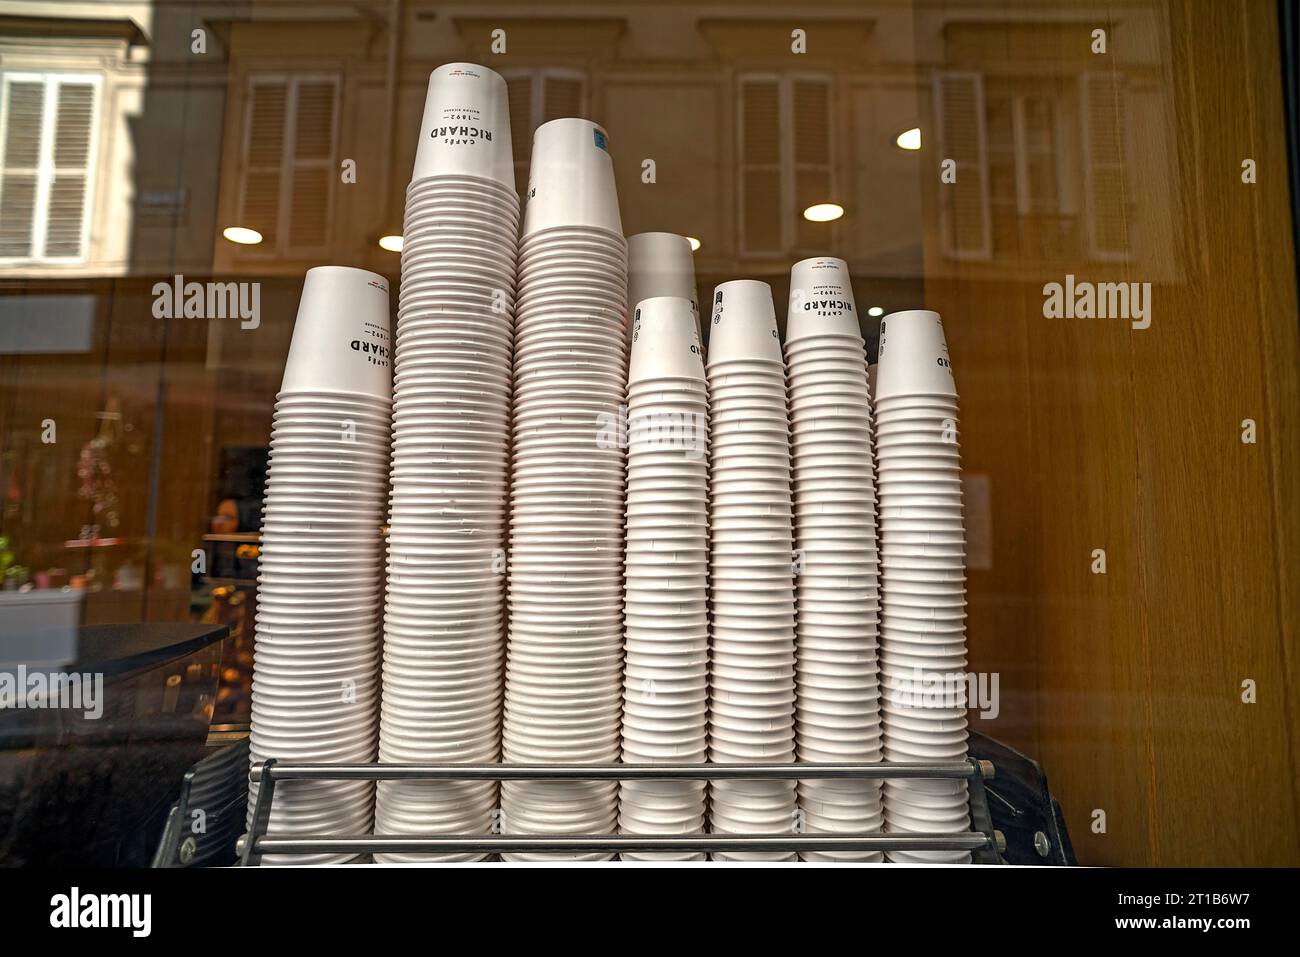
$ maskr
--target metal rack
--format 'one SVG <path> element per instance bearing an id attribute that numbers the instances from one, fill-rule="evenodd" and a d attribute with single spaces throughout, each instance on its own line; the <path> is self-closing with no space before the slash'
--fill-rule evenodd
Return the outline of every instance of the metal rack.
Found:
<path id="1" fill-rule="evenodd" d="M 234 848 L 244 820 L 248 794 L 246 769 L 249 761 L 249 738 L 243 737 L 205 756 L 184 774 L 179 799 L 172 806 L 151 866 L 158 868 L 225 865 L 235 860 Z M 191 829 L 191 815 L 199 809 L 204 812 L 204 828 Z"/>
<path id="2" fill-rule="evenodd" d="M 993 826 L 985 783 L 995 776 L 992 763 L 973 758 L 964 762 L 934 763 L 583 765 L 465 764 L 432 765 L 287 763 L 271 759 L 252 769 L 252 779 L 259 784 L 251 828 L 240 840 L 240 865 L 257 866 L 266 854 L 300 855 L 330 853 L 489 853 L 542 852 L 567 853 L 781 851 L 831 852 L 969 850 L 975 863 L 998 864 L 1005 842 Z M 967 781 L 972 830 L 954 834 L 773 834 L 641 835 L 324 835 L 281 837 L 267 832 L 276 784 L 289 781 L 581 780 L 585 781 L 666 780 L 718 781 L 738 779 L 815 780 L 943 779 Z"/>

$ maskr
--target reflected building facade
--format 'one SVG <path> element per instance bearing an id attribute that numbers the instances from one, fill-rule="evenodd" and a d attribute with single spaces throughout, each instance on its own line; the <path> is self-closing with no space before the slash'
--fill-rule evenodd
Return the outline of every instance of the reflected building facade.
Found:
<path id="1" fill-rule="evenodd" d="M 625 232 L 670 231 L 694 237 L 701 302 L 726 279 L 763 278 L 782 302 L 794 260 L 827 253 L 849 261 L 870 355 L 883 313 L 923 305 L 944 314 L 963 405 L 972 669 L 1001 674 L 1002 706 L 991 732 L 1057 767 L 1075 831 L 1087 832 L 1089 809 L 1145 800 L 1143 789 L 1180 774 L 1206 725 L 1248 733 L 1222 702 L 1187 724 L 1160 700 L 1207 700 L 1209 690 L 1166 664 L 1188 654 L 1181 637 L 1200 627 L 1240 636 L 1233 663 L 1245 675 L 1278 658 L 1293 582 L 1259 543 L 1235 532 L 1292 512 L 1294 478 L 1274 448 L 1254 462 L 1223 466 L 1239 420 L 1293 414 L 1295 337 L 1276 318 L 1294 312 L 1293 251 L 1266 238 L 1288 232 L 1286 191 L 1242 194 L 1241 161 L 1249 156 L 1281 184 L 1285 161 L 1272 4 L 1247 4 L 1245 16 L 1163 0 L 1010 4 L 985 0 L 505 4 L 411 0 L 263 0 L 109 3 L 0 0 L 0 532 L 32 581 L 81 588 L 85 622 L 251 619 L 259 506 L 272 411 L 305 269 L 327 263 L 361 266 L 398 279 L 400 257 L 377 242 L 399 232 L 429 72 L 448 60 L 483 62 L 508 79 L 517 187 L 526 192 L 532 129 L 553 117 L 588 116 L 609 130 Z M 1049 319 L 1044 285 L 1068 280 L 1150 284 L 1155 319 L 1147 331 L 1123 321 Z M 258 319 L 157 316 L 158 284 L 258 283 Z M 1179 861 L 1153 812 L 1117 824 L 1115 840 L 1078 853 L 1088 863 Z M 1242 563 L 1278 587 L 1252 604 L 1250 638 L 1224 603 L 1196 596 Z M 1208 485 L 1175 494 L 1187 475 L 1218 476 L 1226 468 L 1241 503 Z M 1219 804 L 1293 800 L 1287 787 L 1253 797 L 1223 783 Z M 1266 861 L 1269 841 L 1251 832 L 1239 849 L 1242 861 Z M 842 206 L 841 218 L 812 223 L 802 213 L 819 202 Z M 1103 580 L 1087 573 L 1093 550 L 1107 549 L 1113 571 Z M 257 231 L 262 241 L 244 246 L 222 237 L 229 226 Z M 1239 338 L 1208 351 L 1227 316 Z M 1185 424 L 1221 422 L 1214 443 Z M 1294 522 L 1278 518 L 1277 541 L 1293 542 Z M 1285 738 L 1284 718 L 1270 717 L 1269 733 Z M 1193 562 L 1205 540 L 1221 549 Z"/>

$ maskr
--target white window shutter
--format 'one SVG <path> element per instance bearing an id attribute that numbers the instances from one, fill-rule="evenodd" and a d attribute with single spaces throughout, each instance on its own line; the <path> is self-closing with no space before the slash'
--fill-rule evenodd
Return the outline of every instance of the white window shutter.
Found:
<path id="1" fill-rule="evenodd" d="M 742 252 L 778 254 L 784 252 L 782 164 L 781 91 L 779 78 L 764 76 L 742 76 L 739 81 L 738 126 L 740 247 Z"/>
<path id="2" fill-rule="evenodd" d="M 940 183 L 939 190 L 940 233 L 943 252 L 948 258 L 963 260 L 989 260 L 992 252 L 986 147 L 985 109 L 982 75 L 972 72 L 941 72 L 936 74 L 933 84 L 934 114 L 936 125 L 938 159 L 955 161 L 956 183 Z"/>
<path id="3" fill-rule="evenodd" d="M 814 204 L 835 201 L 832 177 L 832 148 L 831 87 L 829 79 L 796 76 L 791 83 L 790 106 L 788 111 L 793 165 L 792 203 L 789 207 L 787 219 L 795 224 L 795 246 L 801 250 L 827 249 L 831 224 L 809 222 L 802 217 L 802 211 Z"/>
<path id="4" fill-rule="evenodd" d="M 249 86 L 245 117 L 243 179 L 238 224 L 259 231 L 268 249 L 275 249 L 279 240 L 278 229 L 282 197 L 285 136 L 289 104 L 289 83 L 283 79 L 254 78 Z"/>
<path id="5" fill-rule="evenodd" d="M 57 84 L 56 113 L 54 118 L 52 175 L 48 195 L 43 255 L 48 258 L 78 258 L 82 256 L 87 226 L 89 185 L 96 88 L 91 82 L 61 81 Z"/>
<path id="6" fill-rule="evenodd" d="M 340 84 L 337 76 L 303 75 L 256 75 L 250 78 L 245 116 L 243 179 L 240 194 L 240 224 L 256 229 L 264 236 L 260 250 L 299 255 L 323 252 L 329 247 L 336 168 L 336 151 Z"/>
<path id="7" fill-rule="evenodd" d="M 5 84 L 4 115 L 4 151 L 0 161 L 0 258 L 24 258 L 32 256 L 39 194 L 46 85 L 43 81 L 14 81 Z"/>
<path id="8" fill-rule="evenodd" d="M 1093 72 L 1080 76 L 1080 100 L 1085 172 L 1085 209 L 1088 249 L 1091 258 L 1102 261 L 1126 261 L 1131 255 L 1130 231 L 1129 187 L 1126 176 L 1127 119 L 1123 86 L 1120 78 L 1111 73 Z"/>
<path id="9" fill-rule="evenodd" d="M 288 216 L 288 248 L 298 252 L 328 247 L 332 204 L 332 190 L 336 175 L 334 158 L 338 84 L 333 78 L 315 79 L 299 78 L 294 87 L 292 174 L 292 186 Z"/>
<path id="10" fill-rule="evenodd" d="M 99 78 L 92 76 L 65 74 L 0 74 L 0 205 L 0 259 L 64 262 L 84 260 L 89 230 L 90 201 Z"/>

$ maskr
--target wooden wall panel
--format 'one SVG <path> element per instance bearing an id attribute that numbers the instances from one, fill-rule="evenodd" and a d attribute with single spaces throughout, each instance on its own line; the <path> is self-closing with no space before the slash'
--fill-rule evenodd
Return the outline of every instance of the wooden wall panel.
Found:
<path id="1" fill-rule="evenodd" d="M 1289 689 L 1296 673 L 1297 584 L 1300 352 L 1274 5 L 1263 0 L 1157 6 L 1169 61 L 1141 81 L 1164 97 L 1164 124 L 1131 123 L 1128 186 L 1143 223 L 1160 225 L 1159 235 L 1136 236 L 1130 262 L 1042 262 L 1028 248 L 999 253 L 992 264 L 955 264 L 938 250 L 933 192 L 926 219 L 926 304 L 944 313 L 963 406 L 963 460 L 967 470 L 992 476 L 995 568 L 970 574 L 972 669 L 1002 671 L 1004 712 L 993 734 L 1026 747 L 1043 763 L 1064 806 L 1079 859 L 1088 864 L 1229 865 L 1300 863 L 1296 707 Z M 1068 269 L 1080 280 L 1153 282 L 1151 328 L 1134 330 L 1123 320 L 1044 319 L 1042 283 L 1063 280 Z M 1054 4 L 1044 9 L 1103 24 L 1114 10 L 1095 4 Z M 1166 209 L 1142 185 L 1159 177 L 1177 182 Z M 1123 24 L 1103 68 L 1124 71 Z M 1245 446 L 1239 438 L 1244 417 L 1259 422 L 1259 443 Z M 1241 183 L 1241 160 L 1257 159 L 1259 183 Z M 1107 574 L 1090 573 L 1091 552 L 1106 549 Z M 1258 681 L 1259 703 L 1243 704 L 1241 682 Z M 1064 31 L 1054 39 L 1062 62 L 1077 39 Z M 1095 808 L 1106 813 L 1105 834 L 1092 829 Z"/>
<path id="2" fill-rule="evenodd" d="M 1200 208 L 1208 228 L 1195 231 L 1207 266 L 1160 304 L 1161 332 L 1134 333 L 1136 417 L 1143 502 L 1144 585 L 1152 653 L 1153 765 L 1157 862 L 1164 864 L 1279 864 L 1300 862 L 1300 842 L 1296 830 L 1296 773 L 1285 706 L 1288 685 L 1283 667 L 1284 615 L 1277 576 L 1297 574 L 1272 562 L 1278 545 L 1268 449 L 1281 438 L 1267 407 L 1265 372 L 1276 358 L 1260 351 L 1268 324 L 1297 325 L 1294 292 L 1277 302 L 1261 295 L 1256 228 L 1263 227 L 1270 242 L 1289 245 L 1281 105 L 1269 93 L 1281 84 L 1274 57 L 1260 57 L 1247 43 L 1250 34 L 1276 51 L 1276 31 L 1270 19 L 1247 26 L 1251 5 L 1176 6 L 1170 20 L 1175 66 L 1190 73 L 1192 97 L 1177 102 L 1198 138 L 1179 154 L 1196 162 L 1195 192 L 1183 209 Z M 1260 184 L 1241 183 L 1241 161 L 1251 155 L 1265 172 Z M 1266 435 L 1258 445 L 1242 444 L 1240 422 L 1254 418 Z M 1241 683 L 1248 678 L 1260 684 L 1258 704 L 1243 704 Z M 1251 192 L 1263 190 L 1272 198 L 1265 210 L 1255 207 Z M 1296 375 L 1297 354 L 1292 340 L 1289 375 Z M 1251 103 L 1262 96 L 1273 108 L 1252 110 Z"/>

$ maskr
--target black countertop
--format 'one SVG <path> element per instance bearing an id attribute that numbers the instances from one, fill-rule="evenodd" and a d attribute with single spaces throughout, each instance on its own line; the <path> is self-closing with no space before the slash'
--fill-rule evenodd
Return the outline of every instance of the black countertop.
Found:
<path id="1" fill-rule="evenodd" d="M 228 632 L 226 625 L 178 623 L 133 623 L 87 626 L 78 629 L 78 661 L 59 669 L 40 669 L 73 672 L 94 672 L 108 675 L 118 675 L 156 666 L 191 654 L 226 637 Z"/>

